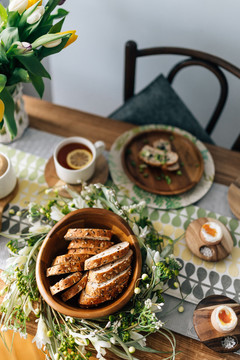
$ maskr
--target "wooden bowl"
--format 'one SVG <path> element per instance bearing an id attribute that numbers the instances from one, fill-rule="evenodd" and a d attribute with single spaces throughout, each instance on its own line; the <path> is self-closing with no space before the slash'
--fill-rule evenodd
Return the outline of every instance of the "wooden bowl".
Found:
<path id="1" fill-rule="evenodd" d="M 74 211 L 68 214 L 55 225 L 48 234 L 41 246 L 37 260 L 36 269 L 36 279 L 39 290 L 43 298 L 52 308 L 61 313 L 72 317 L 83 318 L 87 319 L 103 317 L 114 313 L 119 310 L 130 300 L 134 293 L 135 284 L 141 273 L 141 268 L 142 264 L 141 253 L 138 241 L 131 229 L 124 219 L 112 212 L 104 209 L 92 208 L 87 208 Z M 113 240 L 120 241 L 128 241 L 134 254 L 132 265 L 132 273 L 127 287 L 117 298 L 102 304 L 97 307 L 88 309 L 79 307 L 77 301 L 66 303 L 62 301 L 59 295 L 52 296 L 49 286 L 53 285 L 51 277 L 46 277 L 46 269 L 51 266 L 53 259 L 57 256 L 67 252 L 68 241 L 64 240 L 64 236 L 69 228 L 101 228 L 110 229 L 113 234 Z"/>

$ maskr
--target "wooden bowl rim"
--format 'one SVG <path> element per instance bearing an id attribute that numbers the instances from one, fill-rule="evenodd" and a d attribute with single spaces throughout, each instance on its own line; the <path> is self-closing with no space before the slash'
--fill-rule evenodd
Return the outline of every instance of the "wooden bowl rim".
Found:
<path id="1" fill-rule="evenodd" d="M 135 284 L 141 273 L 142 262 L 140 246 L 137 238 L 128 224 L 123 218 L 109 210 L 98 208 L 85 208 L 83 209 L 78 209 L 66 215 L 56 224 L 52 228 L 47 235 L 42 244 L 36 262 L 36 279 L 38 288 L 44 300 L 55 310 L 65 315 L 78 318 L 89 319 L 98 318 L 112 314 L 121 309 L 130 300 L 134 293 Z M 66 303 L 66 304 L 55 298 L 51 295 L 49 289 L 47 290 L 44 285 L 41 276 L 41 270 L 42 266 L 41 261 L 46 245 L 53 234 L 59 231 L 61 227 L 69 218 L 77 216 L 78 214 L 82 214 L 86 215 L 90 213 L 98 212 L 100 211 L 103 215 L 112 216 L 122 223 L 123 227 L 127 230 L 126 235 L 132 239 L 132 248 L 135 254 L 135 267 L 132 273 L 129 284 L 116 300 L 113 301 L 104 306 L 104 302 L 100 307 L 92 308 L 74 308 Z"/>
<path id="2" fill-rule="evenodd" d="M 196 145 L 187 137 L 177 132 L 171 130 L 161 129 L 147 129 L 133 135 L 126 143 L 121 154 L 121 161 L 124 171 L 131 181 L 139 187 L 148 192 L 153 193 L 159 195 L 178 195 L 186 192 L 198 184 L 202 177 L 204 170 L 204 163 L 202 155 L 200 151 Z M 174 190 L 168 189 L 170 190 L 163 190 L 153 189 L 143 184 L 128 171 L 125 160 L 125 153 L 128 147 L 131 142 L 135 141 L 136 138 L 141 137 L 145 133 L 150 133 L 153 132 L 159 132 L 168 134 L 172 134 L 182 138 L 191 144 L 197 154 L 199 158 L 200 164 L 199 169 L 200 171 L 199 176 L 197 181 L 192 182 L 184 188 Z"/>

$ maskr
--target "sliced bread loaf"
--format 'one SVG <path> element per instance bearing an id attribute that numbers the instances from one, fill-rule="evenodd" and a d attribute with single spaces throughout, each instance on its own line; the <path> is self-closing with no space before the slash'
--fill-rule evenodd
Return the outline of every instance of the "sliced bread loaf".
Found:
<path id="1" fill-rule="evenodd" d="M 68 250 L 68 254 L 76 254 L 89 255 L 89 257 L 95 255 L 104 251 L 102 248 L 78 248 L 74 249 L 70 249 Z"/>
<path id="2" fill-rule="evenodd" d="M 74 284 L 82 278 L 82 274 L 81 272 L 77 272 L 70 275 L 63 279 L 62 279 L 54 285 L 49 287 L 52 294 L 53 295 L 57 294 L 59 292 L 64 290 L 68 288 Z"/>
<path id="3" fill-rule="evenodd" d="M 129 244 L 126 240 L 125 242 L 122 242 L 118 243 L 104 251 L 94 256 L 93 256 L 85 261 L 84 269 L 87 270 L 93 269 L 101 266 L 116 260 L 126 255 L 129 249 Z"/>
<path id="4" fill-rule="evenodd" d="M 79 305 L 81 306 L 88 307 L 92 307 L 100 304 L 107 301 L 111 300 L 115 298 L 123 291 L 124 287 L 126 287 L 128 280 L 125 280 L 125 282 L 122 282 L 121 286 L 116 287 L 103 296 L 96 296 L 88 295 L 85 290 L 82 291 L 79 298 Z"/>
<path id="5" fill-rule="evenodd" d="M 130 248 L 128 252 L 124 257 L 114 261 L 95 269 L 90 270 L 89 273 L 88 279 L 92 282 L 100 283 L 113 278 L 113 277 L 122 272 L 130 265 L 132 260 L 133 252 Z"/>
<path id="6" fill-rule="evenodd" d="M 69 289 L 64 292 L 61 296 L 63 301 L 65 302 L 72 298 L 73 297 L 85 288 L 86 284 L 87 284 L 88 274 L 86 273 L 78 282 Z"/>
<path id="7" fill-rule="evenodd" d="M 66 254 L 58 256 L 53 260 L 52 266 L 54 266 L 60 264 L 72 263 L 83 262 L 91 256 L 91 254 L 87 255 L 88 254 L 74 253 L 68 253 L 70 254 Z"/>
<path id="8" fill-rule="evenodd" d="M 107 297 L 109 293 L 110 294 L 116 289 L 120 290 L 118 291 L 119 293 L 122 291 L 122 287 L 128 280 L 131 273 L 131 268 L 130 266 L 122 272 L 111 279 L 101 283 L 98 283 L 90 281 L 87 282 L 85 290 L 88 295 L 96 297 Z"/>
<path id="9" fill-rule="evenodd" d="M 103 250 L 104 250 L 114 245 L 114 243 L 108 240 L 92 240 L 76 239 L 69 242 L 68 249 L 81 248 L 100 248 Z"/>
<path id="10" fill-rule="evenodd" d="M 64 235 L 65 240 L 84 239 L 109 240 L 107 241 L 111 240 L 112 234 L 111 230 L 103 229 L 94 229 L 88 228 L 90 229 L 82 228 L 76 228 L 74 229 L 68 229 L 68 230 L 65 236 Z"/>
<path id="11" fill-rule="evenodd" d="M 82 262 L 80 263 L 79 261 L 78 263 L 72 262 L 73 263 L 69 263 L 56 265 L 47 269 L 46 274 L 47 277 L 51 276 L 75 272 L 83 270 L 84 266 L 84 263 Z"/>

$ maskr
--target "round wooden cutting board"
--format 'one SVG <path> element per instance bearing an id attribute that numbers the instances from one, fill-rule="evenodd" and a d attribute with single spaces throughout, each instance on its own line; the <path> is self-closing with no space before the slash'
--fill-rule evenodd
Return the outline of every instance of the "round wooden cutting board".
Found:
<path id="1" fill-rule="evenodd" d="M 224 353 L 237 351 L 240 347 L 240 305 L 233 300 L 225 296 L 219 295 L 212 295 L 207 297 L 200 301 L 196 308 L 194 312 L 193 318 L 193 322 L 195 330 L 201 342 L 202 342 L 208 347 L 217 352 Z M 235 329 L 229 333 L 225 333 L 219 332 L 212 326 L 211 319 L 211 314 L 214 309 L 220 305 L 226 305 L 232 308 L 235 312 L 238 318 L 238 323 Z M 232 338 L 235 341 L 236 345 L 230 348 L 223 347 L 224 340 L 227 340 L 228 337 Z"/>
<path id="2" fill-rule="evenodd" d="M 53 187 L 59 189 L 59 192 L 61 196 L 65 197 L 70 198 L 70 196 L 66 189 L 62 189 L 62 186 L 66 185 L 65 181 L 60 180 L 56 172 L 53 156 L 48 160 L 48 161 L 45 167 L 44 176 L 45 174 L 45 179 L 49 187 Z M 104 156 L 100 155 L 97 160 L 96 162 L 96 166 L 94 174 L 91 179 L 88 180 L 87 183 L 90 184 L 100 183 L 103 184 L 107 181 L 108 177 L 109 170 L 108 167 L 108 163 Z M 72 185 L 68 184 L 68 187 L 72 190 L 76 192 L 80 192 L 82 188 L 82 185 Z"/>
<path id="3" fill-rule="evenodd" d="M 219 221 L 215 219 L 206 217 L 202 217 L 191 222 L 188 227 L 185 235 L 186 243 L 191 252 L 198 257 L 206 261 L 214 262 L 222 260 L 228 256 L 231 252 L 233 248 L 233 242 L 232 237 L 229 231 L 224 224 Z M 200 231 L 203 224 L 210 221 L 217 223 L 221 227 L 223 235 L 223 239 L 220 243 L 215 245 L 210 245 L 212 244 L 206 245 L 202 240 L 200 236 Z M 212 252 L 212 256 L 208 257 L 202 254 L 200 250 L 203 247 L 208 247 Z"/>
<path id="4" fill-rule="evenodd" d="M 146 130 L 134 136 L 125 146 L 122 153 L 122 164 L 125 172 L 131 181 L 141 188 L 151 193 L 162 195 L 175 195 L 183 193 L 195 186 L 200 180 L 203 174 L 204 164 L 202 156 L 199 150 L 192 141 L 187 138 L 187 137 L 177 133 L 160 129 L 156 129 L 152 130 Z M 139 153 L 145 144 L 151 145 L 156 140 L 161 139 L 159 138 L 170 141 L 172 150 L 178 154 L 181 174 L 177 173 L 177 171 L 169 171 L 163 170 L 159 167 L 147 166 L 142 173 L 140 170 L 139 165 L 144 164 L 142 160 L 139 157 Z"/>
<path id="5" fill-rule="evenodd" d="M 230 186 L 228 192 L 228 202 L 231 210 L 234 215 L 239 219 L 240 219 L 240 178 L 239 176 Z"/>

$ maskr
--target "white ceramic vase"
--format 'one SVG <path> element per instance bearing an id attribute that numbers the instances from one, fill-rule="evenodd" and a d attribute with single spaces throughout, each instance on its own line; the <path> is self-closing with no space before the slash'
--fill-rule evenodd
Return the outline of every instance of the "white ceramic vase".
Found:
<path id="1" fill-rule="evenodd" d="M 25 110 L 23 96 L 23 90 L 22 92 L 23 87 L 22 84 L 17 84 L 17 85 L 13 93 L 14 105 L 15 103 L 14 115 L 17 127 L 17 134 L 16 136 L 13 140 L 5 122 L 3 126 L 1 130 L 0 128 L 0 143 L 6 143 L 4 144 L 10 143 L 17 139 L 21 137 L 26 128 L 28 127 L 29 123 L 28 116 Z"/>

